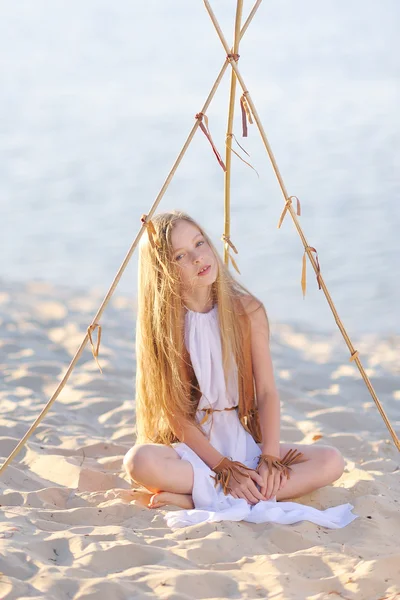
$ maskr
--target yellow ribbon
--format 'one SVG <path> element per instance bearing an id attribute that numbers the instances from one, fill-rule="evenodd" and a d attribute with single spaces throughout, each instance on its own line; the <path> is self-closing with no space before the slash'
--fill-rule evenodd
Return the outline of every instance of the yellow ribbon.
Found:
<path id="1" fill-rule="evenodd" d="M 101 327 L 99 324 L 95 323 L 90 325 L 87 330 L 92 350 L 92 353 L 94 358 L 101 373 L 103 373 L 100 364 L 98 360 L 99 351 L 101 339 Z M 97 340 L 96 348 L 93 343 L 92 334 L 96 329 L 98 329 Z"/>
<path id="2" fill-rule="evenodd" d="M 306 291 L 306 257 L 307 249 L 305 249 L 303 257 L 302 266 L 302 270 L 301 285 L 303 293 L 303 297 L 305 297 Z M 308 246 L 308 250 L 315 253 L 316 254 L 317 270 L 318 271 L 317 276 L 317 280 L 319 288 L 320 289 L 321 289 L 320 278 L 320 267 L 318 259 L 318 254 L 315 248 Z"/>
<path id="3" fill-rule="evenodd" d="M 242 135 L 243 137 L 247 137 L 248 130 L 247 127 L 247 123 L 246 116 L 250 124 L 254 124 L 253 123 L 251 112 L 246 95 L 249 92 L 244 92 L 240 99 L 240 103 L 242 115 Z"/>
<path id="4" fill-rule="evenodd" d="M 292 199 L 296 199 L 297 204 L 297 208 L 296 211 L 298 216 L 301 216 L 301 209 L 300 202 L 297 196 L 291 196 L 286 200 L 286 204 L 281 215 L 278 225 L 278 229 L 280 228 L 288 210 L 290 205 L 292 205 Z"/>
<path id="5" fill-rule="evenodd" d="M 142 214 L 141 219 L 142 225 L 146 227 L 147 229 L 149 240 L 152 248 L 154 249 L 155 247 L 160 248 L 161 244 L 157 238 L 157 234 L 153 223 L 151 220 L 147 221 L 147 214 Z"/>
<path id="6" fill-rule="evenodd" d="M 229 259 L 231 260 L 232 264 L 236 271 L 240 274 L 240 270 L 239 270 L 235 260 L 229 251 L 229 247 L 237 254 L 239 253 L 238 252 L 236 248 L 230 239 L 230 237 L 224 234 L 223 234 L 221 238 L 222 242 L 223 240 L 225 244 L 225 249 L 227 250 Z"/>

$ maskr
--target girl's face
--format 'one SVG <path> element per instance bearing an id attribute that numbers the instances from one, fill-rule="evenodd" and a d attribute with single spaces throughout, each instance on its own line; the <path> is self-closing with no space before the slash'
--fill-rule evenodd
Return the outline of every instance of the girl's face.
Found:
<path id="1" fill-rule="evenodd" d="M 184 220 L 178 220 L 174 226 L 171 234 L 172 248 L 173 252 L 172 259 L 178 266 L 181 277 L 181 282 L 184 288 L 191 291 L 195 288 L 209 286 L 216 281 L 218 270 L 218 264 L 211 248 L 204 237 L 196 226 L 189 222 Z"/>

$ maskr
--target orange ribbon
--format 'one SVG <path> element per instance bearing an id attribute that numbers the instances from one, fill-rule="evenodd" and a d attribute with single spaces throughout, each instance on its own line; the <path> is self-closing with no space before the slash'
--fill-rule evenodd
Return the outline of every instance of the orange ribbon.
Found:
<path id="1" fill-rule="evenodd" d="M 149 240 L 152 248 L 155 248 L 155 246 L 159 248 L 161 247 L 161 244 L 157 238 L 157 234 L 153 223 L 151 220 L 147 221 L 147 216 L 148 215 L 144 214 L 141 217 L 141 221 L 142 223 L 147 229 Z"/>
<path id="2" fill-rule="evenodd" d="M 203 113 L 199 113 L 195 115 L 195 119 L 199 120 L 199 126 L 202 131 L 209 141 L 217 160 L 224 172 L 226 172 L 226 167 L 212 139 L 209 128 L 208 121 L 208 117 Z M 205 125 L 202 123 L 204 118 Z"/>
<path id="3" fill-rule="evenodd" d="M 243 137 L 247 137 L 248 133 L 247 120 L 248 118 L 249 124 L 253 124 L 253 122 L 251 112 L 246 95 L 249 92 L 244 92 L 240 99 L 240 103 L 242 115 L 242 128 L 243 132 L 242 135 Z"/>
<path id="4" fill-rule="evenodd" d="M 303 257 L 302 276 L 301 281 L 301 285 L 303 293 L 303 297 L 305 297 L 306 291 L 306 255 L 307 249 L 305 249 Z M 320 267 L 318 259 L 318 254 L 315 248 L 308 246 L 308 250 L 315 253 L 316 254 L 317 272 L 318 270 L 317 276 L 317 280 L 319 288 L 320 290 L 321 288 L 320 277 Z"/>
<path id="5" fill-rule="evenodd" d="M 298 216 L 301 216 L 301 209 L 300 202 L 297 196 L 291 196 L 286 200 L 286 204 L 281 215 L 278 225 L 278 228 L 280 228 L 288 210 L 290 205 L 292 205 L 292 199 L 296 199 L 297 204 L 297 208 L 296 211 Z"/>
<path id="6" fill-rule="evenodd" d="M 240 274 L 240 270 L 239 270 L 235 260 L 229 252 L 229 247 L 237 254 L 239 253 L 238 252 L 236 248 L 232 242 L 229 236 L 223 234 L 221 238 L 222 242 L 223 240 L 225 244 L 225 249 L 227 250 L 228 256 L 231 261 L 233 266 L 238 273 Z"/>
<path id="7" fill-rule="evenodd" d="M 102 373 L 102 369 L 99 363 L 98 358 L 101 339 L 101 327 L 99 324 L 95 323 L 90 325 L 87 330 L 92 350 L 92 353 L 94 358 L 101 373 Z M 96 347 L 94 346 L 92 336 L 92 332 L 94 332 L 98 327 L 97 342 Z"/>

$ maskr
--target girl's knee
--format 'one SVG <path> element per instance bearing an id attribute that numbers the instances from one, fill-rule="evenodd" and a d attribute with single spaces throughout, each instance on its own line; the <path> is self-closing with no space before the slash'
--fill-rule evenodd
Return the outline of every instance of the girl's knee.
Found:
<path id="1" fill-rule="evenodd" d="M 124 467 L 129 475 L 135 482 L 140 483 L 158 478 L 160 471 L 165 471 L 165 459 L 176 458 L 180 458 L 175 450 L 171 447 L 160 444 L 155 444 L 149 443 L 147 444 L 138 444 L 134 446 L 128 451 L 123 460 Z"/>
<path id="2" fill-rule="evenodd" d="M 140 444 L 132 447 L 126 454 L 123 460 L 123 464 L 129 476 L 135 481 L 141 480 L 141 474 L 148 472 L 151 467 L 151 463 L 154 462 L 154 455 L 152 459 L 153 449 L 151 444 Z"/>
<path id="3" fill-rule="evenodd" d="M 324 473 L 328 477 L 330 482 L 335 481 L 340 478 L 344 471 L 345 461 L 342 455 L 338 449 L 330 446 L 321 447 L 321 456 L 322 468 Z"/>

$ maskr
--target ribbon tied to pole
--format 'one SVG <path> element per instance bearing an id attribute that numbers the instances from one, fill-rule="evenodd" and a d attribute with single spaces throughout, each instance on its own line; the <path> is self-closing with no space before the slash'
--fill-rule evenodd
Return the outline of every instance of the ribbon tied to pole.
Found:
<path id="1" fill-rule="evenodd" d="M 197 113 L 195 116 L 196 119 L 199 120 L 199 126 L 208 140 L 217 159 L 217 160 L 224 172 L 226 172 L 226 167 L 212 139 L 211 134 L 209 129 L 208 118 L 204 113 Z M 203 122 L 204 119 L 204 124 Z"/>
<path id="2" fill-rule="evenodd" d="M 289 196 L 291 197 L 287 198 L 286 203 L 280 218 L 278 225 L 278 229 L 280 228 L 288 210 L 290 205 L 292 205 L 292 199 L 295 199 L 297 204 L 296 211 L 298 216 L 301 216 L 301 207 L 300 202 L 297 196 Z"/>
<path id="3" fill-rule="evenodd" d="M 148 235 L 150 244 L 153 249 L 156 247 L 159 248 L 162 246 L 157 238 L 157 234 L 153 223 L 151 220 L 147 221 L 147 215 L 143 214 L 140 219 L 142 223 L 143 226 L 147 228 Z"/>
<path id="4" fill-rule="evenodd" d="M 244 92 L 240 98 L 240 102 L 242 117 L 242 136 L 246 138 L 248 134 L 247 119 L 249 124 L 253 124 L 253 121 L 251 112 L 250 107 L 248 103 L 246 95 L 249 92 Z"/>
<path id="5" fill-rule="evenodd" d="M 255 168 L 248 162 L 241 157 L 239 153 L 234 150 L 230 144 L 230 150 L 243 162 L 248 166 L 254 170 L 258 177 L 259 179 L 259 174 Z M 250 155 L 241 145 L 238 141 L 236 137 L 233 133 L 227 133 L 226 145 L 228 145 L 228 138 L 232 138 L 234 139 L 236 143 L 246 155 L 250 157 Z"/>
<path id="6" fill-rule="evenodd" d="M 229 249 L 230 248 L 237 254 L 239 253 L 238 252 L 235 246 L 228 235 L 223 234 L 221 238 L 222 241 L 224 241 L 226 250 L 229 258 L 231 260 L 232 264 L 236 271 L 240 274 L 240 271 L 232 255 L 230 254 Z"/>
<path id="7" fill-rule="evenodd" d="M 98 360 L 100 344 L 101 340 L 101 333 L 102 329 L 100 325 L 97 323 L 90 325 L 87 330 L 88 335 L 91 346 L 93 356 L 101 373 L 103 373 L 102 369 Z M 97 336 L 97 341 L 96 346 L 94 345 L 92 337 L 92 333 L 97 329 L 98 329 Z"/>
<path id="8" fill-rule="evenodd" d="M 317 280 L 319 288 L 320 290 L 321 288 L 320 277 L 320 267 L 318 259 L 318 254 L 315 248 L 308 246 L 304 251 L 303 259 L 302 272 L 301 285 L 303 293 L 303 297 L 305 297 L 306 291 L 306 257 L 307 249 L 312 252 L 316 253 L 317 273 Z"/>

